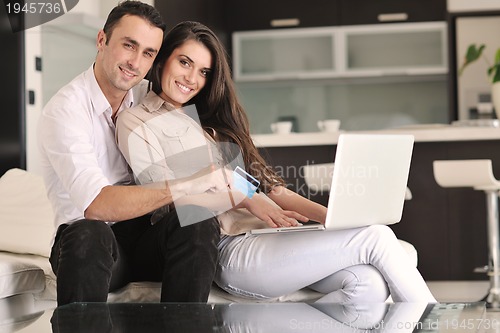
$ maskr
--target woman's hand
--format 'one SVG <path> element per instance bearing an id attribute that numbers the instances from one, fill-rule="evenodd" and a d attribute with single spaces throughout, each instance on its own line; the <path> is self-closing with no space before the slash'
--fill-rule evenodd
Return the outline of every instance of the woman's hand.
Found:
<path id="1" fill-rule="evenodd" d="M 253 215 L 266 222 L 271 227 L 290 227 L 299 225 L 298 221 L 307 222 L 308 218 L 294 211 L 286 210 L 281 209 L 279 206 L 273 204 L 260 193 L 256 193 L 252 198 L 248 198 L 243 201 L 243 206 L 249 210 Z"/>
<path id="2" fill-rule="evenodd" d="M 277 186 L 272 189 L 268 194 L 269 198 L 273 200 L 277 204 L 284 209 L 292 209 L 298 212 L 307 216 L 311 219 L 320 223 L 324 224 L 326 219 L 327 209 L 326 207 L 310 200 L 290 190 L 283 186 Z"/>

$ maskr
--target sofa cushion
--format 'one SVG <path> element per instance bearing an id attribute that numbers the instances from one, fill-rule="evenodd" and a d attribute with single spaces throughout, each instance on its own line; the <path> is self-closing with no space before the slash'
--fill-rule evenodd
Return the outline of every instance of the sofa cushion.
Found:
<path id="1" fill-rule="evenodd" d="M 0 250 L 21 253 L 36 254 L 48 257 L 50 253 L 50 247 L 54 231 L 54 215 L 52 211 L 51 205 L 47 198 L 43 179 L 39 176 L 20 169 L 11 169 L 4 174 L 0 179 L 0 231 Z"/>
<path id="2" fill-rule="evenodd" d="M 2 299 L 0 299 L 0 333 L 16 332 L 30 325 L 38 319 L 45 312 L 39 309 L 38 310 L 32 295 L 25 294 L 21 295 L 18 295 Z"/>
<path id="3" fill-rule="evenodd" d="M 18 258 L 0 253 L 0 299 L 15 295 L 31 293 L 39 293 L 45 289 L 45 275 L 43 270 L 38 265 L 22 260 L 18 260 Z"/>

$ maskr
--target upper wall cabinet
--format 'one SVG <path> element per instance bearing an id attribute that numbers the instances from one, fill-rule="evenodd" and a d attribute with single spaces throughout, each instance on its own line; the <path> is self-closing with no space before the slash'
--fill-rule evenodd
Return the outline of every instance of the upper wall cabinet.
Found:
<path id="1" fill-rule="evenodd" d="M 425 22 L 423 23 L 408 23 L 338 27 L 236 32 L 233 36 L 233 64 L 234 76 L 237 81 L 267 81 L 281 79 L 350 78 L 357 77 L 440 75 L 448 73 L 447 56 L 447 31 L 445 22 Z"/>
<path id="2" fill-rule="evenodd" d="M 295 1 L 281 0 L 263 0 L 243 1 L 225 0 L 225 6 L 227 27 L 229 31 L 260 30 L 265 29 L 297 27 L 314 27 L 338 25 L 340 20 L 339 5 L 339 0 L 330 0 L 326 1 L 322 0 Z"/>
<path id="3" fill-rule="evenodd" d="M 218 0 L 224 3 L 224 12 L 226 27 L 229 32 L 252 30 L 265 30 L 279 28 L 321 27 L 330 26 L 375 24 L 380 23 L 446 21 L 446 0 L 316 0 L 301 1 L 271 0 L 238 1 L 230 0 Z"/>
<path id="4" fill-rule="evenodd" d="M 446 0 L 354 0 L 339 0 L 341 13 L 340 20 L 340 25 L 349 25 L 370 24 L 396 22 L 413 22 L 436 21 L 444 21 L 446 18 Z"/>
<path id="5" fill-rule="evenodd" d="M 331 28 L 305 28 L 299 29 L 250 31 L 233 33 L 233 60 L 234 76 L 237 81 L 263 81 L 281 79 L 302 79 L 324 77 L 334 77 L 338 71 L 335 55 L 339 52 L 336 49 L 338 43 L 337 32 Z"/>
<path id="6" fill-rule="evenodd" d="M 446 74 L 448 70 L 447 59 L 447 30 L 445 22 L 425 22 L 423 23 L 407 23 L 376 25 L 350 26 L 340 28 L 342 37 L 342 56 L 339 60 L 341 64 L 342 76 L 349 77 L 359 77 L 399 75 L 425 75 Z"/>
<path id="7" fill-rule="evenodd" d="M 225 22 L 225 12 L 223 9 L 225 6 L 224 0 L 184 0 L 180 1 L 176 0 L 157 0 L 153 2 L 156 9 L 157 8 L 161 15 L 167 26 L 167 31 L 174 27 L 177 24 L 183 21 L 197 21 L 202 23 L 207 26 L 216 33 L 223 43 L 227 42 Z"/>

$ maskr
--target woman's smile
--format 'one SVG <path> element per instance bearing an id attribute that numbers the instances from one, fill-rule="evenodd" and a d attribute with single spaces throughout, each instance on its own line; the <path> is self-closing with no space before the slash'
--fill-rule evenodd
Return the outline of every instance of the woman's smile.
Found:
<path id="1" fill-rule="evenodd" d="M 192 92 L 194 90 L 184 85 L 177 81 L 175 82 L 176 84 L 183 93 L 188 94 Z"/>

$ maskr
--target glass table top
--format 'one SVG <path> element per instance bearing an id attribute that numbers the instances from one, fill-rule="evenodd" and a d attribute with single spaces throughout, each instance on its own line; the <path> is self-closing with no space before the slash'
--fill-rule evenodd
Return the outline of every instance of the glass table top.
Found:
<path id="1" fill-rule="evenodd" d="M 403 303 L 351 305 L 307 303 L 264 303 L 200 304 L 141 303 L 76 303 L 28 315 L 9 321 L 0 321 L 0 332 L 35 332 L 39 333 L 52 332 L 74 333 L 85 332 L 180 332 L 184 333 L 223 332 L 412 332 L 487 332 L 500 325 L 493 320 L 485 318 L 486 308 L 484 303 L 440 303 L 436 304 L 416 303 Z"/>

